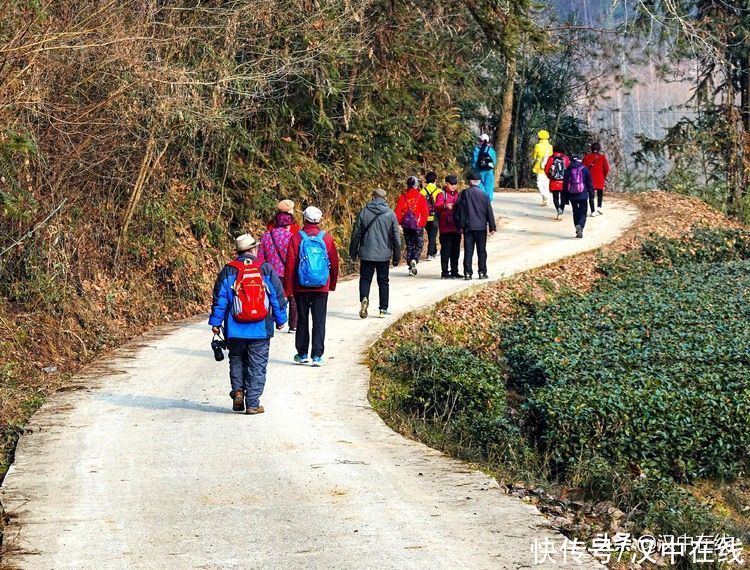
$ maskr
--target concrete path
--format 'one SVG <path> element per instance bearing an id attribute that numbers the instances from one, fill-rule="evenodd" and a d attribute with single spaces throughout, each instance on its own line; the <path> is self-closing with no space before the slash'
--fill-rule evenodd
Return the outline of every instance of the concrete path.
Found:
<path id="1" fill-rule="evenodd" d="M 530 546 L 546 537 L 560 543 L 561 537 L 545 527 L 545 519 L 532 507 L 500 493 L 492 478 L 421 444 L 407 440 L 388 429 L 370 407 L 367 398 L 369 371 L 362 363 L 365 349 L 399 316 L 440 299 L 468 285 L 463 281 L 439 281 L 439 262 L 421 263 L 418 278 L 407 277 L 404 266 L 392 271 L 392 320 L 358 319 L 357 281 L 343 282 L 330 298 L 327 343 L 327 366 L 319 369 L 292 365 L 293 336 L 282 332 L 274 340 L 262 415 L 254 417 L 230 413 L 227 362 L 215 363 L 209 349 L 210 333 L 204 319 L 180 324 L 166 334 L 146 334 L 139 346 L 123 353 L 108 371 L 93 371 L 80 382 L 87 388 L 55 395 L 33 418 L 2 488 L 2 500 L 11 522 L 6 530 L 7 563 L 24 568 L 518 568 L 535 566 Z M 490 241 L 490 277 L 498 278 L 601 245 L 616 238 L 635 218 L 635 211 L 609 201 L 605 216 L 589 220 L 584 240 L 575 239 L 569 212 L 562 222 L 554 222 L 552 208 L 541 208 L 536 194 L 512 193 L 495 197 L 501 231 Z"/>

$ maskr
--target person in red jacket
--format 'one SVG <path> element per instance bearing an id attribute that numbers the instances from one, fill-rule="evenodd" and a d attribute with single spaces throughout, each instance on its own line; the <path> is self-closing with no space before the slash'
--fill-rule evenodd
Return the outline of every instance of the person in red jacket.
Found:
<path id="1" fill-rule="evenodd" d="M 459 261 L 461 241 L 461 230 L 456 226 L 454 218 L 454 209 L 459 197 L 457 185 L 459 180 L 456 175 L 450 175 L 445 178 L 445 186 L 443 191 L 438 194 L 435 203 L 436 213 L 438 217 L 438 224 L 440 235 L 441 279 L 457 279 L 461 278 L 459 271 Z"/>
<path id="2" fill-rule="evenodd" d="M 561 198 L 562 194 L 564 173 L 568 168 L 570 164 L 570 158 L 558 149 L 547 159 L 547 162 L 543 165 L 544 171 L 550 181 L 549 186 L 550 193 L 552 194 L 554 203 L 557 213 L 556 219 L 560 220 L 564 211 L 565 203 Z"/>
<path id="3" fill-rule="evenodd" d="M 333 238 L 319 227 L 322 216 L 321 210 L 311 205 L 303 212 L 304 224 L 300 232 L 292 236 L 288 248 L 284 277 L 284 289 L 287 297 L 294 296 L 297 307 L 298 319 L 295 341 L 297 353 L 293 360 L 299 364 L 308 364 L 312 355 L 312 366 L 322 366 L 323 360 L 328 294 L 336 289 L 339 270 L 339 256 Z M 326 249 L 328 268 L 328 279 L 324 285 L 317 287 L 305 287 L 300 282 L 300 252 L 303 239 L 313 238 L 322 233 Z M 312 350 L 310 353 L 310 318 L 312 316 Z"/>
<path id="4" fill-rule="evenodd" d="M 418 188 L 419 180 L 414 176 L 410 176 L 407 180 L 407 188 L 399 197 L 395 211 L 396 217 L 403 230 L 407 251 L 407 260 L 410 275 L 417 275 L 417 268 L 423 245 L 423 233 L 429 217 L 429 204 Z"/>
<path id="5" fill-rule="evenodd" d="M 589 198 L 589 203 L 592 216 L 602 215 L 603 194 L 610 168 L 606 155 L 601 152 L 601 146 L 599 142 L 596 142 L 591 145 L 591 153 L 585 155 L 583 159 L 583 164 L 588 168 L 591 173 L 594 191 L 596 195 L 597 203 L 597 207 L 595 210 L 594 197 L 593 193 Z"/>

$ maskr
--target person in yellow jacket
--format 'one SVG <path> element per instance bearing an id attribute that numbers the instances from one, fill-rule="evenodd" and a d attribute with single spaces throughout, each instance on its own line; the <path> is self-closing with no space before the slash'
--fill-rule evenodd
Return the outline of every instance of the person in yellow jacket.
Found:
<path id="1" fill-rule="evenodd" d="M 429 214 L 426 228 L 428 240 L 427 257 L 427 261 L 433 260 L 437 255 L 438 251 L 437 247 L 438 223 L 435 207 L 437 197 L 443 190 L 436 185 L 437 174 L 431 171 L 426 174 L 425 178 L 426 184 L 419 192 L 427 199 L 429 210 Z"/>
<path id="2" fill-rule="evenodd" d="M 537 177 L 537 186 L 542 198 L 542 205 L 547 207 L 550 196 L 549 181 L 544 168 L 548 158 L 553 154 L 553 147 L 549 141 L 549 133 L 545 130 L 540 130 L 538 133 L 539 142 L 535 145 L 533 155 L 534 163 L 532 171 Z"/>

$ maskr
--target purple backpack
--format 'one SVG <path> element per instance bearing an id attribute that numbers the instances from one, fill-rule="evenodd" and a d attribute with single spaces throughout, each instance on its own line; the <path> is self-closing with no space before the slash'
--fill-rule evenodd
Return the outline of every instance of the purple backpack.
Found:
<path id="1" fill-rule="evenodd" d="M 407 200 L 406 205 L 407 210 L 404 215 L 402 221 L 401 225 L 403 229 L 408 230 L 418 230 L 419 228 L 418 220 L 413 208 L 415 208 L 416 204 Z"/>
<path id="2" fill-rule="evenodd" d="M 583 175 L 583 164 L 578 164 L 570 168 L 570 174 L 568 182 L 568 194 L 580 194 L 584 192 L 586 188 Z"/>

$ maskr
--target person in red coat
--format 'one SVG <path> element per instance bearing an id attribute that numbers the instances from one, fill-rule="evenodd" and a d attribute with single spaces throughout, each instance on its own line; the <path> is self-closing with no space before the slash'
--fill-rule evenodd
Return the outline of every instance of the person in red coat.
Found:
<path id="1" fill-rule="evenodd" d="M 303 212 L 304 224 L 299 233 L 293 235 L 289 243 L 284 276 L 284 289 L 287 297 L 294 296 L 297 307 L 298 319 L 295 341 L 297 353 L 293 360 L 299 364 L 307 364 L 312 356 L 312 366 L 322 366 L 323 360 L 328 294 L 336 289 L 339 271 L 339 257 L 335 243 L 331 235 L 323 231 L 319 226 L 322 216 L 321 210 L 311 205 Z M 322 232 L 329 264 L 329 276 L 325 285 L 318 287 L 305 287 L 301 285 L 299 277 L 300 249 L 303 237 L 315 237 Z M 310 351 L 310 320 L 312 320 L 312 351 Z"/>
<path id="2" fill-rule="evenodd" d="M 403 191 L 398 200 L 395 212 L 397 219 L 403 230 L 407 251 L 407 260 L 410 275 L 417 275 L 417 268 L 423 245 L 423 233 L 429 217 L 429 204 L 418 188 L 419 180 L 414 176 L 410 176 L 407 180 L 407 189 Z"/>
<path id="3" fill-rule="evenodd" d="M 553 197 L 554 205 L 557 212 L 557 220 L 560 220 L 564 211 L 565 203 L 561 198 L 562 196 L 564 174 L 570 165 L 570 161 L 569 157 L 559 150 L 555 150 L 543 166 L 545 173 L 549 179 L 549 190 Z"/>
<path id="4" fill-rule="evenodd" d="M 461 230 L 456 226 L 454 218 L 454 209 L 459 198 L 458 186 L 458 179 L 456 175 L 451 174 L 445 178 L 445 186 L 443 191 L 438 194 L 435 203 L 440 235 L 441 279 L 456 279 L 461 278 L 458 267 L 461 243 Z"/>
<path id="5" fill-rule="evenodd" d="M 596 142 L 591 145 L 591 153 L 585 155 L 583 159 L 583 164 L 591 171 L 594 193 L 596 194 L 597 206 L 595 210 L 594 195 L 589 196 L 589 203 L 592 216 L 602 215 L 603 194 L 610 168 L 606 155 L 601 152 L 601 146 L 599 142 Z"/>

